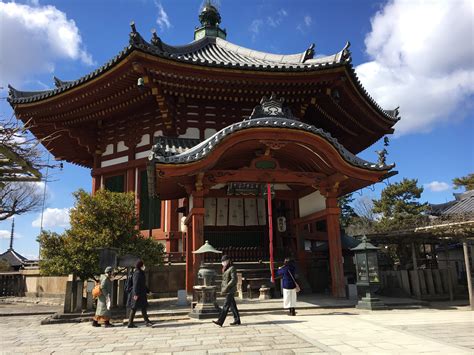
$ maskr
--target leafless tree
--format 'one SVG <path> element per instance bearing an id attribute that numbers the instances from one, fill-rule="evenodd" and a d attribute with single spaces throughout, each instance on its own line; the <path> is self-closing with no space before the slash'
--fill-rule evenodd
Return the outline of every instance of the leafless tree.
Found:
<path id="1" fill-rule="evenodd" d="M 344 231 L 350 236 L 368 234 L 373 233 L 375 228 L 376 222 L 376 216 L 373 210 L 373 203 L 371 199 L 364 196 L 356 201 L 354 205 L 354 210 L 357 215 L 357 217 L 352 218 L 351 221 Z"/>
<path id="2" fill-rule="evenodd" d="M 45 141 L 38 140 L 28 133 L 29 124 L 22 125 L 13 117 L 9 119 L 4 119 L 0 118 L 0 221 L 12 216 L 38 210 L 41 206 L 42 202 L 42 192 L 38 184 L 42 179 L 41 169 L 48 167 L 55 167 L 44 163 L 43 155 L 40 149 L 40 144 Z"/>
<path id="3" fill-rule="evenodd" d="M 9 182 L 4 184 L 2 188 L 0 188 L 0 221 L 8 218 L 14 215 L 18 215 L 30 212 L 37 211 L 41 207 L 43 199 L 43 194 L 39 184 L 32 182 Z"/>
<path id="4" fill-rule="evenodd" d="M 374 206 L 372 199 L 365 197 L 367 196 L 362 196 L 364 197 L 359 198 L 355 203 L 354 209 L 357 215 L 369 221 L 374 221 L 377 219 L 373 210 Z"/>

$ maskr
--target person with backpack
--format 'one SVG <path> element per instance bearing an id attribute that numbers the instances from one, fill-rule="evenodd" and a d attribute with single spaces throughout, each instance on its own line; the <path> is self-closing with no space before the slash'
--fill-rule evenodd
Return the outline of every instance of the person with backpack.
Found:
<path id="1" fill-rule="evenodd" d="M 282 277 L 283 301 L 283 305 L 284 309 L 288 309 L 289 311 L 288 315 L 293 316 L 297 315 L 295 310 L 297 297 L 297 292 L 299 292 L 299 286 L 296 282 L 295 278 L 295 274 L 296 268 L 293 261 L 288 256 L 284 260 L 284 265 L 278 268 L 277 275 Z"/>
<path id="2" fill-rule="evenodd" d="M 127 302 L 127 306 L 132 309 L 131 310 L 129 315 L 128 328 L 134 328 L 138 327 L 134 323 L 134 319 L 137 309 L 140 309 L 145 322 L 145 326 L 152 326 L 153 324 L 150 320 L 147 313 L 148 304 L 147 297 L 148 289 L 146 285 L 146 280 L 144 270 L 146 269 L 142 260 L 138 260 L 136 264 L 136 268 L 133 274 L 132 280 L 131 291 Z"/>
<path id="3" fill-rule="evenodd" d="M 229 308 L 232 312 L 234 317 L 234 322 L 229 324 L 233 326 L 241 324 L 239 313 L 235 300 L 234 295 L 237 290 L 237 275 L 236 270 L 232 263 L 231 259 L 227 255 L 223 255 L 221 259 L 222 265 L 223 266 L 222 285 L 221 293 L 227 296 L 226 297 L 224 304 L 217 321 L 213 321 L 213 323 L 222 327 L 227 315 Z"/>
<path id="4" fill-rule="evenodd" d="M 104 323 L 104 327 L 111 327 L 113 326 L 110 322 L 111 315 L 110 310 L 110 300 L 112 288 L 113 268 L 109 266 L 105 270 L 104 274 L 100 276 L 99 287 L 100 291 L 97 300 L 97 306 L 94 319 L 93 318 L 92 326 L 96 327 L 100 327 L 100 324 Z"/>

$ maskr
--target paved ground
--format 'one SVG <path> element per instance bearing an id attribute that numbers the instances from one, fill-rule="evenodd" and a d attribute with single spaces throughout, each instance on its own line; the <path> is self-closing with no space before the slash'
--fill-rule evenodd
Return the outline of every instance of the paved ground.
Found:
<path id="1" fill-rule="evenodd" d="M 39 321 L 45 316 L 5 316 L 0 319 L 0 354 L 40 353 L 137 353 L 198 354 L 231 353 L 260 354 L 329 353 L 415 354 L 474 354 L 474 312 L 461 308 L 456 310 L 440 310 L 426 309 L 370 312 L 351 309 L 322 309 L 300 310 L 296 318 L 280 314 L 244 314 L 242 320 L 244 324 L 239 327 L 218 327 L 208 321 L 190 320 L 186 317 L 160 317 L 153 329 L 141 326 L 137 329 L 129 329 L 120 325 L 108 329 L 91 327 L 90 323 L 46 325 L 40 326 Z"/>

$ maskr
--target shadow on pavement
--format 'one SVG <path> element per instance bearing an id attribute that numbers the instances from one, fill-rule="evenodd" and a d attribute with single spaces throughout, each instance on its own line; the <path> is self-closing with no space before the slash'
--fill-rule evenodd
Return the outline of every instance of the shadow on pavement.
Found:
<path id="1" fill-rule="evenodd" d="M 181 327 L 185 327 L 193 325 L 201 325 L 204 323 L 198 322 L 190 322 L 180 323 L 176 323 L 158 322 L 160 323 L 156 323 L 151 327 L 154 328 L 166 328 Z"/>
<path id="2" fill-rule="evenodd" d="M 358 313 L 342 312 L 326 312 L 326 313 L 308 314 L 297 314 L 297 317 L 317 316 L 337 315 L 358 315 Z"/>
<path id="3" fill-rule="evenodd" d="M 264 325 L 283 324 L 290 324 L 303 323 L 308 321 L 288 320 L 274 320 L 272 321 L 253 322 L 246 323 L 248 322 L 242 323 L 242 326 L 247 325 Z"/>

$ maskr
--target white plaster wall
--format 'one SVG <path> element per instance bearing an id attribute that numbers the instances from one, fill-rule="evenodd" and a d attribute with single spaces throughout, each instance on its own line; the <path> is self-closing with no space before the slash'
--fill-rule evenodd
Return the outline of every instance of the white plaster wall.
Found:
<path id="1" fill-rule="evenodd" d="M 128 156 L 122 156 L 124 157 L 114 158 L 116 159 L 106 160 L 101 162 L 101 167 L 106 167 L 110 166 L 115 165 L 129 161 L 128 160 Z"/>
<path id="2" fill-rule="evenodd" d="M 114 145 L 112 144 L 108 144 L 105 151 L 102 155 L 102 156 L 109 155 L 113 154 L 114 150 Z"/>
<path id="3" fill-rule="evenodd" d="M 299 203 L 300 217 L 304 217 L 312 213 L 320 211 L 326 209 L 326 201 L 325 197 L 321 195 L 319 191 L 316 191 L 312 193 L 299 199 Z"/>
<path id="4" fill-rule="evenodd" d="M 210 137 L 217 132 L 216 129 L 210 128 L 206 128 L 204 134 L 204 138 L 206 139 Z"/>
<path id="5" fill-rule="evenodd" d="M 137 147 L 145 146 L 149 144 L 150 144 L 150 135 L 148 134 L 144 134 L 143 136 L 142 134 L 141 140 L 137 145 Z"/>
<path id="6" fill-rule="evenodd" d="M 186 133 L 183 135 L 178 136 L 181 138 L 185 138 L 198 139 L 200 138 L 200 132 L 198 128 L 193 127 L 189 127 L 188 129 L 187 127 Z"/>
<path id="7" fill-rule="evenodd" d="M 150 152 L 148 149 L 147 151 L 139 152 L 135 154 L 135 159 L 148 158 L 148 157 L 150 153 Z"/>
<path id="8" fill-rule="evenodd" d="M 117 152 L 122 152 L 128 150 L 128 148 L 125 144 L 124 141 L 119 141 L 117 145 Z"/>

